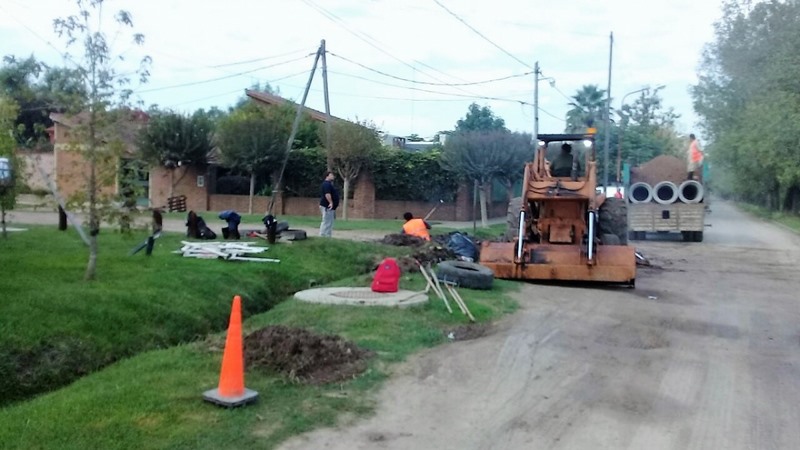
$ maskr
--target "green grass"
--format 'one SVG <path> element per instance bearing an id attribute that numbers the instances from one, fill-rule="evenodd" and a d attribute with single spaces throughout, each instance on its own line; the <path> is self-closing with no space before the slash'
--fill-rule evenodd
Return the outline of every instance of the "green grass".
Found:
<path id="1" fill-rule="evenodd" d="M 749 204 L 741 203 L 737 205 L 743 210 L 753 215 L 761 218 L 779 223 L 796 232 L 800 232 L 800 216 L 793 214 L 771 210 L 760 206 Z"/>
<path id="2" fill-rule="evenodd" d="M 335 220 L 334 230 L 366 230 L 390 233 L 398 233 L 402 228 L 403 220 L 379 219 L 352 219 L 344 220 L 340 217 Z M 471 224 L 464 228 L 440 227 L 438 221 L 430 220 L 433 234 L 442 234 L 459 231 L 482 238 L 493 237 L 501 235 L 505 232 L 506 223 L 492 225 L 487 228 L 480 228 L 480 222 L 474 230 Z M 320 218 L 316 216 L 280 216 L 277 220 L 288 222 L 290 226 L 296 228 L 319 227 Z M 261 226 L 264 214 L 241 214 L 242 220 L 241 229 L 247 229 L 256 226 Z M 213 225 L 217 219 L 219 212 L 208 211 L 200 213 L 206 222 Z M 185 220 L 187 213 L 164 213 L 164 218 Z"/>
<path id="3" fill-rule="evenodd" d="M 270 248 L 268 256 L 282 259 L 279 264 L 191 260 L 167 252 L 179 246 L 180 236 L 168 235 L 159 239 L 153 257 L 126 254 L 140 240 L 102 232 L 99 280 L 91 284 L 81 280 L 87 252 L 75 235 L 35 228 L 0 242 L 0 263 L 8 273 L 0 281 L 1 292 L 15 292 L 0 303 L 3 346 L 31 346 L 49 340 L 51 346 L 40 361 L 53 362 L 66 353 L 80 358 L 81 350 L 116 361 L 57 390 L 0 408 L 0 441 L 5 449 L 94 449 L 139 448 L 167 449 L 272 448 L 292 435 L 373 412 L 375 389 L 391 374 L 391 365 L 423 348 L 446 343 L 445 331 L 467 322 L 461 313 L 448 314 L 440 300 L 409 309 L 326 306 L 286 300 L 288 291 L 306 288 L 311 284 L 368 285 L 372 276 L 363 272 L 376 255 L 392 255 L 405 249 L 318 238 Z M 217 385 L 231 295 L 243 294 L 245 334 L 274 323 L 340 335 L 376 352 L 366 373 L 350 381 L 309 387 L 274 374 L 247 370 L 246 386 L 261 393 L 257 404 L 229 411 L 201 401 L 201 394 Z M 515 283 L 497 280 L 492 291 L 459 290 L 479 321 L 485 322 L 514 311 L 516 306 L 506 293 L 517 288 Z M 422 290 L 426 284 L 418 273 L 401 278 L 401 289 Z"/>
<path id="4" fill-rule="evenodd" d="M 101 232 L 97 282 L 87 282 L 82 279 L 89 252 L 73 231 L 59 232 L 49 228 L 33 227 L 28 231 L 11 233 L 8 239 L 0 239 L 0 265 L 3 269 L 0 287 L 4 299 L 0 304 L 0 405 L 60 386 L 116 360 L 146 350 L 188 342 L 226 328 L 232 295 L 242 294 L 246 314 L 263 312 L 298 290 L 369 271 L 380 256 L 395 256 L 407 250 L 401 248 L 354 242 L 313 238 L 293 244 L 275 244 L 264 255 L 280 259 L 280 263 L 240 262 L 183 258 L 170 252 L 180 248 L 181 235 L 168 233 L 158 240 L 152 256 L 148 257 L 141 253 L 130 257 L 127 253 L 144 239 L 144 234 L 125 236 L 107 231 Z"/>

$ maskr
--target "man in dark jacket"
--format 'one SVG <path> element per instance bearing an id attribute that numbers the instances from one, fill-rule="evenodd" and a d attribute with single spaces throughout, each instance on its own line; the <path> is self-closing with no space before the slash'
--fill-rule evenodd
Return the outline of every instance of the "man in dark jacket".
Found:
<path id="1" fill-rule="evenodd" d="M 331 237 L 332 233 L 333 224 L 335 217 L 335 211 L 339 204 L 339 194 L 333 183 L 335 176 L 333 172 L 327 171 L 321 187 L 320 210 L 322 219 L 320 226 L 319 235 L 323 237 Z"/>

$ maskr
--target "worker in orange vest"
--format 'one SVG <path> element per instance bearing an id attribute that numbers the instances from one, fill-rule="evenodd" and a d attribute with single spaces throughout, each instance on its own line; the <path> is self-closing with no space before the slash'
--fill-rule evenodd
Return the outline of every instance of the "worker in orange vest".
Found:
<path id="1" fill-rule="evenodd" d="M 700 147 L 694 134 L 690 134 L 689 136 L 688 163 L 688 179 L 690 180 L 700 178 L 702 162 L 703 164 L 704 155 Z"/>
<path id="2" fill-rule="evenodd" d="M 414 218 L 411 212 L 406 212 L 403 216 L 406 222 L 403 226 L 403 234 L 405 234 L 419 237 L 427 241 L 430 241 L 430 235 L 428 231 L 431 227 L 424 219 Z"/>

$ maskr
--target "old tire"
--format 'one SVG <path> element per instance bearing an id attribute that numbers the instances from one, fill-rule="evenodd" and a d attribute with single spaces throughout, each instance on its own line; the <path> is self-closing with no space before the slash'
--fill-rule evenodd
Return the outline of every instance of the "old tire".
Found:
<path id="1" fill-rule="evenodd" d="M 627 245 L 628 239 L 627 206 L 624 199 L 612 198 L 606 198 L 604 202 L 599 209 L 598 228 L 599 226 L 598 235 L 602 236 L 605 234 L 615 234 L 619 239 L 619 245 Z"/>
<path id="2" fill-rule="evenodd" d="M 440 262 L 435 269 L 438 280 L 456 283 L 458 286 L 472 289 L 487 290 L 491 289 L 493 284 L 494 276 L 493 272 L 489 268 L 479 264 L 462 261 L 457 261 L 450 260 Z"/>
<path id="3" fill-rule="evenodd" d="M 519 225 L 519 215 L 522 204 L 522 197 L 514 197 L 509 202 L 507 213 L 507 224 L 504 236 L 505 241 L 510 242 L 517 236 Z"/>
<path id="4" fill-rule="evenodd" d="M 302 230 L 290 229 L 285 229 L 280 234 L 281 238 L 287 240 L 292 241 L 303 240 L 307 239 L 307 235 L 306 231 Z"/>

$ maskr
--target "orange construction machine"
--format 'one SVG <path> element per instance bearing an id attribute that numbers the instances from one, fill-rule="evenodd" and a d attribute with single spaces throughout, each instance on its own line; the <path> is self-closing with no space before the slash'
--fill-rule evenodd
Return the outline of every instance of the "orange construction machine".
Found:
<path id="1" fill-rule="evenodd" d="M 533 280 L 594 281 L 634 285 L 636 274 L 636 259 L 634 248 L 627 246 L 627 218 L 624 199 L 607 198 L 597 190 L 596 155 L 594 134 L 584 134 L 561 134 L 539 135 L 539 143 L 533 162 L 527 163 L 524 169 L 522 196 L 511 201 L 509 205 L 509 223 L 505 242 L 483 241 L 480 254 L 480 263 L 491 268 L 497 278 Z"/>

